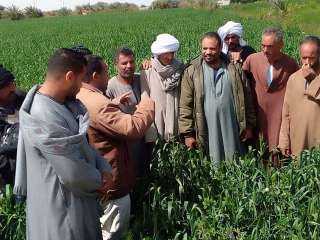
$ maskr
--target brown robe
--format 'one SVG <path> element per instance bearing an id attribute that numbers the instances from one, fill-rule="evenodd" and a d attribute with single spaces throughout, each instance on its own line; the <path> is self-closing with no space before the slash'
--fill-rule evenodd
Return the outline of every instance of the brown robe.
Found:
<path id="1" fill-rule="evenodd" d="M 306 81 L 302 75 L 301 70 L 299 70 L 290 77 L 287 87 L 284 100 L 281 129 L 279 139 L 279 148 L 291 150 L 293 155 L 297 156 L 305 149 L 320 145 L 320 130 L 319 126 L 320 112 L 320 76 L 311 81 L 311 82 L 307 87 Z"/>
<path id="2" fill-rule="evenodd" d="M 298 65 L 295 60 L 284 54 L 273 64 L 273 80 L 269 87 L 267 81 L 267 72 L 270 65 L 266 57 L 263 52 L 253 54 L 249 55 L 247 59 L 243 65 L 243 69 L 245 73 L 251 81 L 252 90 L 256 104 L 258 132 L 267 142 L 270 150 L 278 145 L 279 133 L 280 129 L 282 108 L 286 85 L 290 75 L 298 70 Z"/>

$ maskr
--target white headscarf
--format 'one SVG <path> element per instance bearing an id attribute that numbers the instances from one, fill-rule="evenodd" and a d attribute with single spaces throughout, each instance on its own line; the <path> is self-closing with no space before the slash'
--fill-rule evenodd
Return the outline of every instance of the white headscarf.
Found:
<path id="1" fill-rule="evenodd" d="M 228 34 L 234 34 L 240 37 L 240 46 L 246 46 L 246 43 L 242 37 L 243 37 L 243 28 L 241 24 L 240 23 L 236 23 L 232 21 L 228 21 L 227 23 L 218 29 L 218 33 L 223 43 L 223 45 L 222 52 L 226 54 L 227 54 L 228 50 L 228 46 L 225 42 L 224 40 Z"/>
<path id="2" fill-rule="evenodd" d="M 156 40 L 152 43 L 151 47 L 151 51 L 154 56 L 157 56 L 164 53 L 173 52 L 177 52 L 179 48 L 180 45 L 178 40 L 173 36 L 169 34 L 159 34 L 156 38 Z"/>

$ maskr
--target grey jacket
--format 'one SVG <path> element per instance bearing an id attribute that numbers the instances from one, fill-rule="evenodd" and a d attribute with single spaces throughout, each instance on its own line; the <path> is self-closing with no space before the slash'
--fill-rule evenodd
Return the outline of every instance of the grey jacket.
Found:
<path id="1" fill-rule="evenodd" d="M 101 171 L 111 171 L 111 167 L 87 142 L 86 133 L 89 123 L 88 114 L 78 101 L 71 101 L 61 105 L 48 97 L 37 94 L 38 86 L 34 86 L 29 92 L 20 110 L 20 130 L 17 155 L 16 177 L 14 191 L 16 195 L 27 195 L 27 240 L 55 240 L 59 239 L 70 240 L 76 240 L 101 239 L 101 232 L 99 220 L 99 208 L 96 191 L 101 185 Z"/>

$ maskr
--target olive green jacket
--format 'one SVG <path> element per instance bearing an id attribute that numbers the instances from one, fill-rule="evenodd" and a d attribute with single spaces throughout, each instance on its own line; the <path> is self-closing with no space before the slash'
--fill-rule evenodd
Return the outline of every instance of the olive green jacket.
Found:
<path id="1" fill-rule="evenodd" d="M 181 87 L 181 93 L 179 111 L 179 131 L 182 136 L 187 137 L 194 136 L 199 144 L 206 152 L 208 149 L 208 133 L 204 110 L 204 81 L 202 64 L 203 60 L 201 56 L 200 56 L 190 62 L 189 66 L 185 70 L 182 78 Z M 236 115 L 240 130 L 239 135 L 247 128 L 254 128 L 256 124 L 256 116 L 251 93 L 250 86 L 242 71 L 241 65 L 237 63 L 236 64 L 225 61 L 232 83 L 233 93 L 235 104 Z"/>

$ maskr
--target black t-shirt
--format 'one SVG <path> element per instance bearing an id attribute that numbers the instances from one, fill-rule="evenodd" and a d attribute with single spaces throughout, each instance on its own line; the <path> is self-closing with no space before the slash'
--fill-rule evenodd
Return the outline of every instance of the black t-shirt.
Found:
<path id="1" fill-rule="evenodd" d="M 250 46 L 243 46 L 240 55 L 242 62 L 246 62 L 245 61 L 249 55 L 254 54 L 252 53 L 256 53 L 255 49 L 254 49 Z"/>

